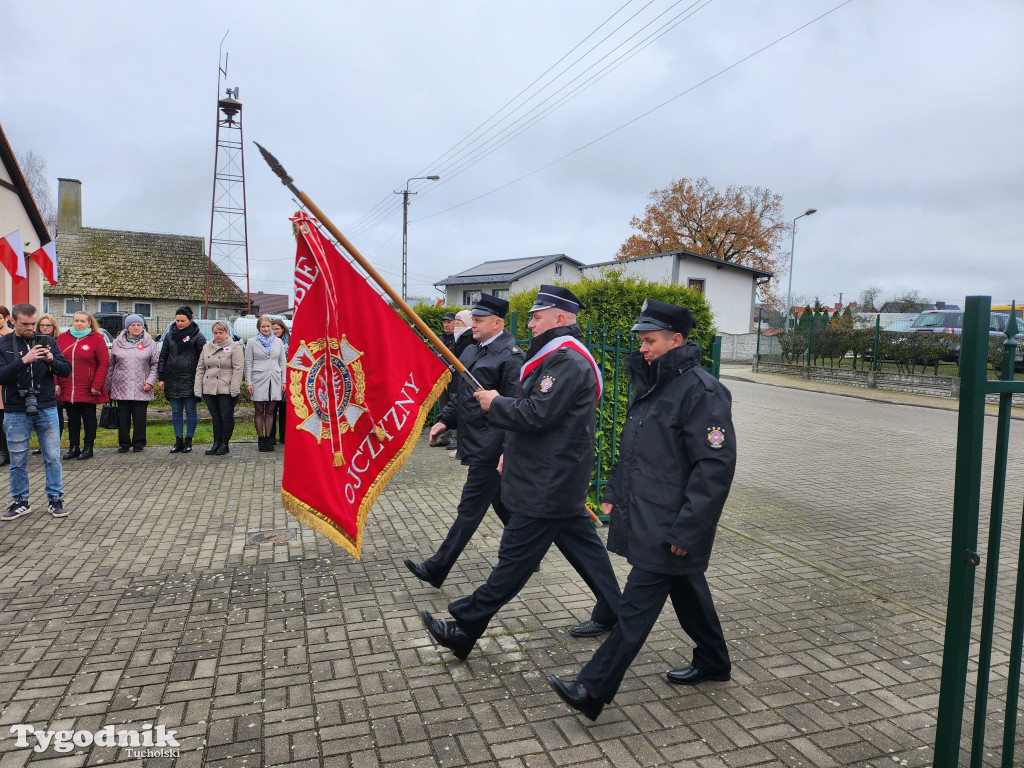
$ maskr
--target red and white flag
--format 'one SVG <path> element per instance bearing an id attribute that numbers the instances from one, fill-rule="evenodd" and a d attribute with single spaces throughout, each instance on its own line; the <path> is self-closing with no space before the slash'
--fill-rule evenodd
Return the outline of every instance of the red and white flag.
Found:
<path id="1" fill-rule="evenodd" d="M 51 241 L 31 254 L 29 255 L 39 266 L 50 285 L 55 285 L 58 281 L 58 271 L 55 241 Z"/>
<path id="2" fill-rule="evenodd" d="M 14 278 L 26 278 L 28 273 L 23 247 L 23 242 L 20 230 L 16 230 L 0 240 L 0 262 Z"/>
<path id="3" fill-rule="evenodd" d="M 287 430 L 282 485 L 283 506 L 299 520 L 360 558 L 364 522 L 370 507 L 413 450 L 431 406 L 450 380 L 448 368 L 394 308 L 388 304 L 320 232 L 317 220 L 301 212 L 291 219 L 297 242 L 295 269 L 295 307 L 286 377 Z"/>

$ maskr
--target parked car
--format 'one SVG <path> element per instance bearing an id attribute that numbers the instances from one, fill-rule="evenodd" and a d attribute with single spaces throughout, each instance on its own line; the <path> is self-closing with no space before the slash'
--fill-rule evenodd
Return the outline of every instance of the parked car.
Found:
<path id="1" fill-rule="evenodd" d="M 962 334 L 964 312 L 949 310 L 928 310 L 921 313 L 911 326 L 910 330 L 914 332 L 927 332 L 957 334 Z"/>
<path id="2" fill-rule="evenodd" d="M 912 331 L 913 321 L 907 320 L 901 320 L 891 323 L 880 330 L 888 332 L 907 332 Z"/>

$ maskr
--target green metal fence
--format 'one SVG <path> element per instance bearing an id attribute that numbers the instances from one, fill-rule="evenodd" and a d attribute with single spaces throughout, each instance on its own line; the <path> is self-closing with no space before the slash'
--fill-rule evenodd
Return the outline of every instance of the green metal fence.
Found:
<path id="1" fill-rule="evenodd" d="M 960 370 L 961 381 L 948 598 L 934 760 L 934 768 L 951 768 L 961 764 L 961 750 L 977 569 L 983 559 L 978 551 L 986 395 L 995 393 L 999 396 L 981 621 L 977 661 L 977 678 L 970 743 L 970 767 L 980 768 L 983 760 L 995 620 L 1012 399 L 1013 393 L 1024 393 L 1024 381 L 1013 381 L 1014 364 L 1018 343 L 1015 317 L 1011 319 L 1006 341 L 1002 343 L 1001 380 L 988 379 L 990 297 L 967 297 L 963 331 Z M 1018 551 L 1002 741 L 1001 767 L 1008 768 L 1014 765 L 1020 688 L 1022 648 L 1024 644 L 1024 539 Z"/>
<path id="2" fill-rule="evenodd" d="M 632 391 L 625 368 L 625 358 L 636 349 L 636 334 L 618 329 L 611 330 L 606 326 L 596 330 L 591 324 L 584 329 L 584 342 L 603 372 L 604 392 L 597 413 L 597 422 L 595 462 L 587 500 L 595 511 L 599 510 L 602 492 L 617 457 L 619 437 Z M 529 345 L 532 335 L 525 323 L 520 329 L 517 313 L 512 311 L 508 329 L 524 351 Z M 719 379 L 721 359 L 721 336 L 714 336 L 711 353 L 711 363 L 703 367 Z M 599 515 L 603 522 L 608 517 Z"/>

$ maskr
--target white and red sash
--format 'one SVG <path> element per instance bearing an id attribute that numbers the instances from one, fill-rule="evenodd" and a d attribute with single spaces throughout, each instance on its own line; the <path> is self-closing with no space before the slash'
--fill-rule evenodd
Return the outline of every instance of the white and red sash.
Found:
<path id="1" fill-rule="evenodd" d="M 562 336 L 548 342 L 531 358 L 522 366 L 519 378 L 520 382 L 536 368 L 549 355 L 563 347 L 570 347 L 584 356 L 589 363 L 594 373 L 597 384 L 597 402 L 600 403 L 603 390 L 603 382 L 599 367 L 587 348 L 578 340 L 571 336 Z"/>

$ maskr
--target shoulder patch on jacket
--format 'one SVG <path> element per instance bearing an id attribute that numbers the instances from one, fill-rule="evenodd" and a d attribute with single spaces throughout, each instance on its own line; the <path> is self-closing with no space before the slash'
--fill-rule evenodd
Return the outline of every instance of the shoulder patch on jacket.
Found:
<path id="1" fill-rule="evenodd" d="M 717 425 L 708 425 L 706 428 L 706 439 L 709 446 L 713 449 L 720 449 L 724 447 L 726 443 L 726 432 L 724 427 Z"/>

